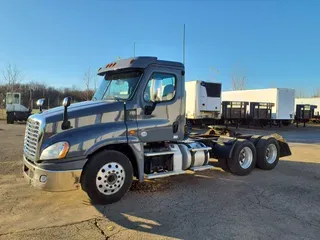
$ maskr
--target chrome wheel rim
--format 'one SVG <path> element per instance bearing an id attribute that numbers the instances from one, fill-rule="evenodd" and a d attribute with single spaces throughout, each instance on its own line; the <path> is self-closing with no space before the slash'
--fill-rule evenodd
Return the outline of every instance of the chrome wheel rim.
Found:
<path id="1" fill-rule="evenodd" d="M 240 152 L 239 157 L 239 163 L 241 167 L 241 168 L 246 169 L 250 167 L 252 163 L 253 159 L 253 154 L 252 150 L 248 147 L 244 147 Z"/>
<path id="2" fill-rule="evenodd" d="M 268 163 L 270 164 L 274 163 L 277 157 L 277 147 L 273 144 L 269 144 L 266 150 L 265 158 Z"/>
<path id="3" fill-rule="evenodd" d="M 97 174 L 96 179 L 96 186 L 99 191 L 103 194 L 106 195 L 110 195 L 114 194 L 120 190 L 124 183 L 125 179 L 125 173 L 124 169 L 121 164 L 114 162 L 113 162 L 105 164 L 103 167 L 101 167 Z"/>

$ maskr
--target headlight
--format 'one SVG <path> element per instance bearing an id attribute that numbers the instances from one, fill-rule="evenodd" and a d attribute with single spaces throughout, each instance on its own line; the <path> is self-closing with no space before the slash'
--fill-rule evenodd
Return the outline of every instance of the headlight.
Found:
<path id="1" fill-rule="evenodd" d="M 65 157 L 68 152 L 69 148 L 69 144 L 66 142 L 60 142 L 53 144 L 43 150 L 40 157 L 40 160 L 57 159 L 61 159 Z"/>

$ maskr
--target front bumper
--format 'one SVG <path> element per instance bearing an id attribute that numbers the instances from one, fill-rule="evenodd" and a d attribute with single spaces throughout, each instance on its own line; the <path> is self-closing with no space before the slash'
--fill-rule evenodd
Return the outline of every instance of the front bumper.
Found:
<path id="1" fill-rule="evenodd" d="M 80 180 L 82 169 L 76 170 L 46 170 L 41 168 L 30 162 L 23 156 L 23 173 L 24 177 L 32 186 L 48 191 L 64 191 L 75 190 L 80 188 Z"/>

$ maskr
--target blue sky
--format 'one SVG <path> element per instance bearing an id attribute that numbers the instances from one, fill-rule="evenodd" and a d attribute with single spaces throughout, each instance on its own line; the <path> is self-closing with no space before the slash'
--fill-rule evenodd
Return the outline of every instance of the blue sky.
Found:
<path id="1" fill-rule="evenodd" d="M 136 42 L 136 55 L 158 56 L 160 59 L 182 61 L 182 34 L 183 24 L 186 24 L 186 78 L 223 82 L 223 89 L 231 89 L 231 77 L 234 72 L 245 71 L 248 79 L 247 88 L 288 87 L 310 91 L 320 87 L 320 4 L 315 1 L 273 0 L 242 1 L 238 0 L 218 1 L 214 0 L 200 1 L 157 1 L 153 0 L 145 1 L 111 1 L 105 0 L 79 1 L 29 1 L 1 0 L 0 5 L 0 70 L 9 62 L 17 65 L 23 72 L 25 82 L 33 80 L 60 87 L 75 85 L 83 88 L 83 73 L 89 66 L 95 70 L 118 57 L 129 57 L 133 55 L 133 42 Z M 220 69 L 218 73 L 211 69 Z"/>

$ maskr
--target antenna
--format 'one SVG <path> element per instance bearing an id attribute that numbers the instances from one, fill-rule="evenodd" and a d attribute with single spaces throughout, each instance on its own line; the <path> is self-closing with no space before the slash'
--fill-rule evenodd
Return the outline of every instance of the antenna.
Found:
<path id="1" fill-rule="evenodd" d="M 183 64 L 185 64 L 185 25 L 184 23 L 183 32 Z"/>
<path id="2" fill-rule="evenodd" d="M 133 44 L 133 54 L 134 52 L 133 56 L 135 57 L 135 41 Z"/>

